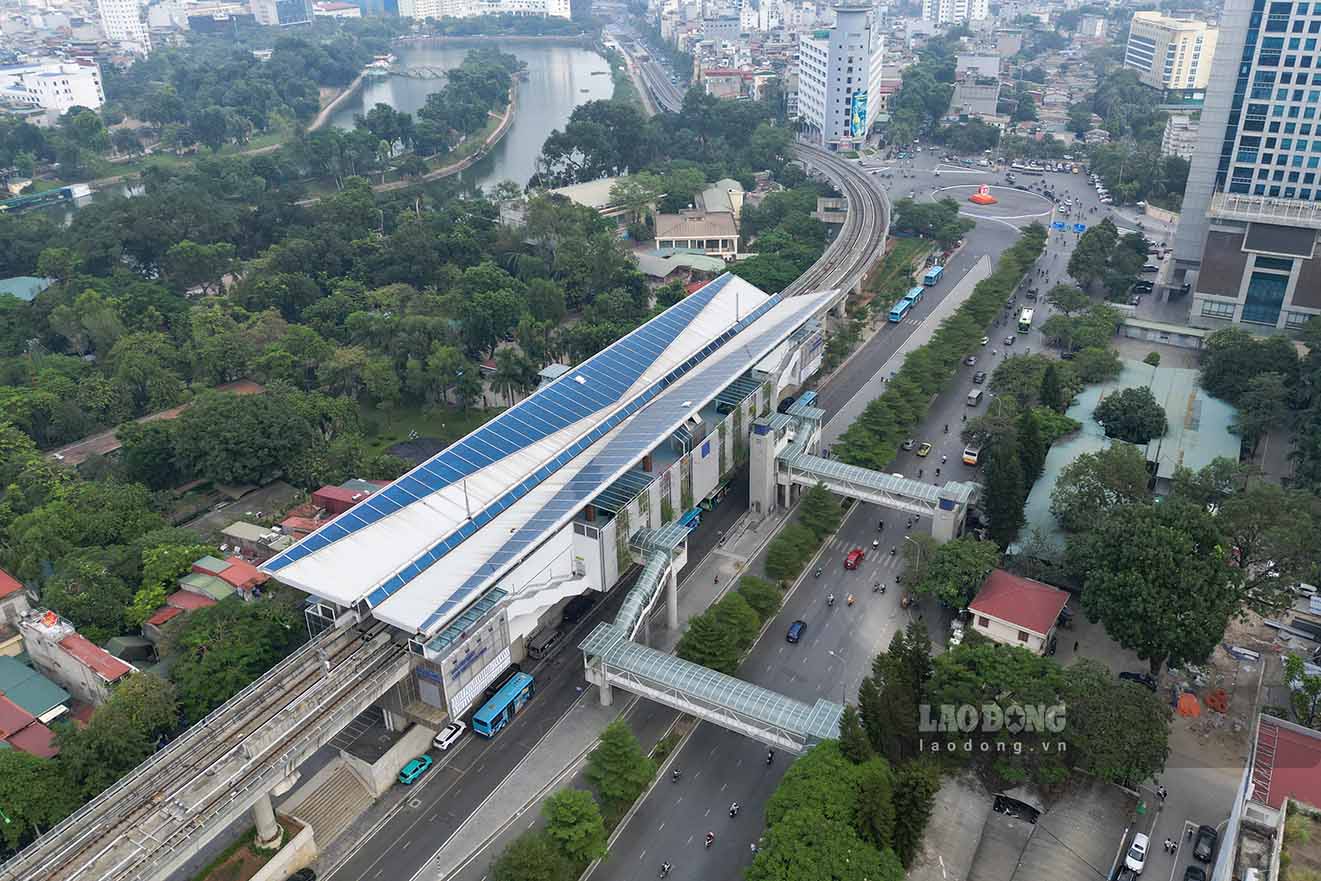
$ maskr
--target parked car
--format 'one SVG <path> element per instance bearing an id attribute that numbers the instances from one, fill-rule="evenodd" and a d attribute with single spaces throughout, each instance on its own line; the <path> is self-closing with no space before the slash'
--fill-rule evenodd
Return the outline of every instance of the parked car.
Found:
<path id="1" fill-rule="evenodd" d="M 1149 835 L 1137 833 L 1125 857 L 1125 866 L 1140 875 L 1144 868 L 1149 845 Z"/>
<path id="2" fill-rule="evenodd" d="M 1157 690 L 1157 682 L 1149 673 L 1125 671 L 1118 674 L 1119 679 L 1135 683 L 1143 686 L 1149 689 L 1153 692 Z"/>
<path id="3" fill-rule="evenodd" d="M 428 755 L 424 754 L 409 761 L 400 771 L 398 777 L 399 782 L 409 786 L 422 776 L 433 765 L 433 759 Z"/>
<path id="4" fill-rule="evenodd" d="M 1005 337 L 1003 342 L 1005 346 L 1010 347 L 1014 345 L 1016 341 L 1016 335 L 1011 334 Z"/>
<path id="5" fill-rule="evenodd" d="M 1191 865 L 1185 869 L 1183 876 L 1183 881 L 1206 881 L 1206 872 L 1200 867 Z"/>
<path id="6" fill-rule="evenodd" d="M 972 366 L 976 364 L 976 356 L 970 355 L 965 358 L 965 365 Z"/>
<path id="7" fill-rule="evenodd" d="M 984 371 L 978 371 L 973 374 L 972 381 L 975 384 L 980 384 L 984 383 L 987 377 L 987 373 Z"/>
<path id="8" fill-rule="evenodd" d="M 1209 863 L 1213 858 L 1218 840 L 1218 834 L 1215 828 L 1208 825 L 1200 825 L 1197 830 L 1194 843 L 1193 854 L 1198 861 Z"/>
<path id="9" fill-rule="evenodd" d="M 786 641 L 790 643 L 797 643 L 801 640 L 806 628 L 806 622 L 800 619 L 793 622 L 789 625 L 786 634 Z"/>
<path id="10" fill-rule="evenodd" d="M 1151 264 L 1145 264 L 1140 268 L 1139 273 L 1146 274 L 1155 273 L 1159 271 L 1159 267 Z"/>
<path id="11" fill-rule="evenodd" d="M 1140 305 L 1142 297 L 1136 293 L 1130 297 L 1129 304 L 1130 305 L 1135 307 Z"/>
<path id="12" fill-rule="evenodd" d="M 983 336 L 980 341 L 980 345 L 985 346 L 989 343 L 989 336 Z"/>
<path id="13" fill-rule="evenodd" d="M 916 441 L 912 438 L 907 438 L 903 443 L 901 448 L 905 451 L 912 451 L 916 445 Z"/>
<path id="14" fill-rule="evenodd" d="M 1139 280 L 1133 284 L 1132 291 L 1140 293 L 1148 293 L 1152 291 L 1154 287 L 1154 285 L 1151 281 Z"/>
<path id="15" fill-rule="evenodd" d="M 464 735 L 467 725 L 461 721 L 452 721 L 436 735 L 433 741 L 433 746 L 442 752 L 446 751 Z"/>
<path id="16" fill-rule="evenodd" d="M 928 442 L 924 442 L 916 449 L 916 455 L 920 457 L 925 457 L 929 455 L 932 449 L 932 444 Z"/>
<path id="17" fill-rule="evenodd" d="M 317 876 L 314 870 L 310 868 L 304 868 L 295 872 L 288 877 L 285 881 L 316 881 Z"/>

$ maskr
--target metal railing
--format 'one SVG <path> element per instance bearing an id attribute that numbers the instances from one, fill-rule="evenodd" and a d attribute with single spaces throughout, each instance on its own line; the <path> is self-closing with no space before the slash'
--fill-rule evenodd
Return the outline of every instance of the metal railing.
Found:
<path id="1" fill-rule="evenodd" d="M 1213 194 L 1209 214 L 1217 218 L 1247 221 L 1274 222 L 1321 229 L 1321 203 L 1291 199 L 1285 199 L 1218 192 Z"/>

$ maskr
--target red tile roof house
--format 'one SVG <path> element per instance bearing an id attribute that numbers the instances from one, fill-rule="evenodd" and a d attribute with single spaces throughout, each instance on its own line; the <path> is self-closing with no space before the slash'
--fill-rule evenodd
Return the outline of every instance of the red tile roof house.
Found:
<path id="1" fill-rule="evenodd" d="M 19 581 L 4 570 L 0 568 L 0 624 L 15 623 L 25 612 L 30 611 L 24 587 Z"/>
<path id="2" fill-rule="evenodd" d="M 135 667 L 115 657 L 78 634 L 71 623 L 49 610 L 30 614 L 19 624 L 30 659 L 37 669 L 61 685 L 76 697 L 94 705 L 100 705 L 108 698 L 115 685 L 137 671 Z"/>
<path id="3" fill-rule="evenodd" d="M 44 758 L 54 757 L 59 751 L 54 741 L 54 733 L 30 713 L 0 694 L 0 741 L 18 750 Z"/>
<path id="4" fill-rule="evenodd" d="M 159 648 L 165 637 L 165 627 L 171 622 L 197 609 L 215 605 L 217 601 L 210 597 L 185 590 L 180 590 L 166 597 L 166 604 L 157 609 L 144 623 L 142 630 L 143 636 L 150 640 Z"/>
<path id="5" fill-rule="evenodd" d="M 1044 654 L 1054 633 L 1059 616 L 1068 600 L 1068 593 L 1037 581 L 1020 577 L 996 568 L 989 575 L 969 607 L 973 617 L 972 625 L 974 630 L 999 643 L 1025 648 L 1039 655 Z"/>

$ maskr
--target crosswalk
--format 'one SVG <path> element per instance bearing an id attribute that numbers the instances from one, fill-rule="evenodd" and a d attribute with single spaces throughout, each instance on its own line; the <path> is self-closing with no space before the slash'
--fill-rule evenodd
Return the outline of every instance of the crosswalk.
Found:
<path id="1" fill-rule="evenodd" d="M 837 575 L 841 572 L 852 575 L 854 570 L 844 570 L 844 560 L 848 553 L 856 548 L 861 547 L 865 554 L 864 561 L 857 571 L 864 572 L 872 570 L 903 570 L 906 566 L 903 554 L 903 548 L 899 546 L 903 541 L 902 534 L 912 534 L 911 531 L 906 533 L 901 528 L 898 535 L 890 536 L 889 542 L 883 534 L 879 539 L 880 545 L 877 549 L 873 549 L 869 541 L 864 546 L 836 537 L 827 542 L 819 563 L 824 575 L 833 571 Z M 892 546 L 898 548 L 893 556 L 888 552 Z M 921 524 L 915 524 L 914 530 L 918 529 Z"/>

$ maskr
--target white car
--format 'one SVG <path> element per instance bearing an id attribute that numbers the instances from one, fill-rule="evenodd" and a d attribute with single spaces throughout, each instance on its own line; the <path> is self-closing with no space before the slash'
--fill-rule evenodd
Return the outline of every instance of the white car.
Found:
<path id="1" fill-rule="evenodd" d="M 1139 833 L 1134 836 L 1132 844 L 1125 858 L 1125 867 L 1140 875 L 1144 868 L 1149 846 L 1149 837 L 1145 834 Z"/>
<path id="2" fill-rule="evenodd" d="M 467 726 L 461 721 L 455 721 L 450 723 L 436 735 L 433 741 L 433 746 L 442 752 L 446 751 L 466 733 Z"/>

